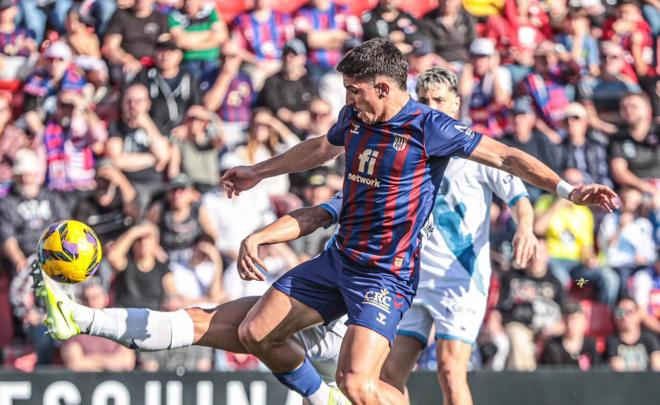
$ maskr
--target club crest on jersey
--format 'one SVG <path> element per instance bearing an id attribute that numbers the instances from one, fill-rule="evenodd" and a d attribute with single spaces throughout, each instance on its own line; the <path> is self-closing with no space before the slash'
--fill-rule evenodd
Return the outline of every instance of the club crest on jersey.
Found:
<path id="1" fill-rule="evenodd" d="M 366 292 L 362 303 L 374 306 L 384 311 L 389 314 L 390 312 L 390 307 L 392 299 L 387 289 L 384 288 L 378 291 L 370 291 Z"/>
<path id="2" fill-rule="evenodd" d="M 393 145 L 392 143 L 393 148 L 397 151 L 401 151 L 405 149 L 407 145 L 408 141 L 409 135 L 397 134 L 393 134 L 394 136 Z"/>
<path id="3" fill-rule="evenodd" d="M 360 128 L 359 124 L 355 123 L 351 123 L 350 126 L 350 133 L 354 134 L 358 134 L 360 129 Z"/>
<path id="4" fill-rule="evenodd" d="M 459 131 L 464 133 L 468 138 L 471 138 L 475 136 L 475 132 L 470 128 L 464 125 L 462 125 L 456 124 L 458 125 L 454 125 L 454 128 Z"/>

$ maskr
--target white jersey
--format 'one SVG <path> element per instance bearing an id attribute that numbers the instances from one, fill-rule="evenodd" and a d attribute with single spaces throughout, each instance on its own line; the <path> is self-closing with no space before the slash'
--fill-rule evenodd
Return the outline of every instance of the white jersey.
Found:
<path id="1" fill-rule="evenodd" d="M 417 295 L 424 289 L 437 288 L 439 279 L 443 286 L 469 283 L 470 289 L 474 288 L 482 294 L 487 295 L 491 273 L 489 240 L 490 222 L 490 214 L 493 192 L 511 207 L 520 199 L 529 195 L 520 179 L 508 173 L 465 159 L 452 158 L 448 164 L 431 215 L 435 227 L 422 245 L 420 282 Z"/>

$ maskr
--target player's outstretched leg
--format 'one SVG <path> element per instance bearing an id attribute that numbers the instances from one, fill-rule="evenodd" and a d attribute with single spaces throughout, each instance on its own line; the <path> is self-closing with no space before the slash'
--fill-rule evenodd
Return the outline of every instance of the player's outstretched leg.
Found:
<path id="1" fill-rule="evenodd" d="M 445 405 L 472 405 L 473 403 L 471 394 L 467 379 L 467 372 L 470 354 L 471 354 L 471 345 L 460 340 L 438 339 L 437 344 L 436 352 L 438 368 L 437 373 L 438 381 L 443 392 L 444 402 Z"/>
<path id="2" fill-rule="evenodd" d="M 381 370 L 389 352 L 390 342 L 386 337 L 370 329 L 355 324 L 351 324 L 343 341 L 337 375 L 337 382 L 341 389 L 354 405 L 398 405 L 406 403 L 406 398 L 400 390 L 380 379 Z"/>

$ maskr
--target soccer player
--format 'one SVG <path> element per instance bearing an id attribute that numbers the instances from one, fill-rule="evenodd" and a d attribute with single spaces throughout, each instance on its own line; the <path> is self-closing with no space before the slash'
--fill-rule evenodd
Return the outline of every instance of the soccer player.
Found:
<path id="1" fill-rule="evenodd" d="M 473 404 L 467 380 L 467 371 L 472 345 L 475 341 L 486 310 L 488 288 L 491 275 L 489 245 L 490 207 L 494 193 L 508 204 L 518 225 L 513 241 L 515 266 L 524 267 L 536 253 L 537 241 L 533 233 L 533 211 L 524 185 L 520 179 L 502 171 L 469 160 L 450 159 L 431 214 L 435 228 L 422 245 L 420 283 L 411 308 L 404 314 L 391 352 L 384 365 L 382 378 L 403 391 L 407 379 L 428 339 L 431 328 L 434 324 L 437 348 L 438 378 L 446 405 Z M 456 76 L 446 69 L 432 68 L 421 74 L 416 85 L 416 89 L 419 101 L 452 117 L 457 116 L 460 106 Z"/>
<path id="2" fill-rule="evenodd" d="M 407 65 L 404 55 L 389 41 L 374 39 L 363 43 L 344 56 L 336 69 L 342 74 L 347 93 L 347 104 L 340 113 L 338 121 L 326 136 L 309 139 L 278 156 L 252 166 L 232 168 L 224 174 L 224 185 L 229 197 L 249 189 L 265 178 L 281 174 L 309 170 L 343 153 L 346 157 L 344 197 L 335 244 L 318 256 L 286 273 L 256 303 L 239 327 L 238 335 L 244 346 L 263 361 L 283 384 L 307 397 L 314 397 L 324 385 L 292 334 L 311 326 L 328 322 L 348 313 L 348 327 L 340 353 L 336 382 L 353 404 L 399 404 L 405 401 L 404 393 L 379 378 L 402 315 L 412 303 L 419 277 L 420 230 L 430 213 L 448 161 L 453 156 L 467 158 L 511 173 L 540 188 L 553 192 L 578 204 L 597 204 L 609 211 L 616 206 L 616 194 L 604 185 L 588 185 L 573 188 L 544 164 L 523 152 L 476 133 L 444 114 L 412 100 L 406 91 Z M 258 267 L 264 265 L 257 259 L 245 255 L 239 263 L 241 278 L 248 280 L 264 280 Z"/>

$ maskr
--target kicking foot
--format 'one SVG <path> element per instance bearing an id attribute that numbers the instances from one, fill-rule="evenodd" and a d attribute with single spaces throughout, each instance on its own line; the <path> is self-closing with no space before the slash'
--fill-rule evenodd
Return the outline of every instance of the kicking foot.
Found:
<path id="1" fill-rule="evenodd" d="M 45 304 L 47 315 L 44 323 L 48 328 L 48 333 L 53 339 L 60 340 L 65 340 L 81 333 L 81 330 L 73 318 L 72 306 L 73 302 L 67 293 L 54 281 L 44 274 L 37 261 L 33 260 L 31 267 L 31 274 L 33 281 L 33 287 L 35 290 L 35 295 L 42 298 Z"/>

